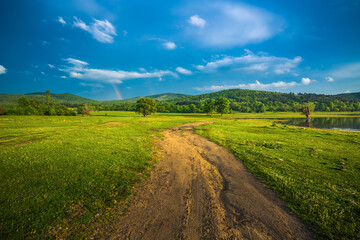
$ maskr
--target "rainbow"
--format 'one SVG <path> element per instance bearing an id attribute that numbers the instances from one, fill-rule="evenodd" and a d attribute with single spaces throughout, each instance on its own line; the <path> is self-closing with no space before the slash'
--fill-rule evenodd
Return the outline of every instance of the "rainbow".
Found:
<path id="1" fill-rule="evenodd" d="M 112 85 L 115 91 L 117 96 L 119 99 L 120 100 L 124 99 L 123 98 L 121 93 L 118 87 L 113 83 L 112 84 Z"/>

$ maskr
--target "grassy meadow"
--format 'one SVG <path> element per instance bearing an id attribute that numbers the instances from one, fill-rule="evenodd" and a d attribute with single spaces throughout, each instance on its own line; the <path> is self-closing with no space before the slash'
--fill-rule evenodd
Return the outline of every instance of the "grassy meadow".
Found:
<path id="1" fill-rule="evenodd" d="M 207 121 L 219 121 L 196 129 L 198 133 L 228 148 L 259 178 L 275 190 L 301 218 L 313 226 L 315 231 L 328 238 L 341 239 L 359 238 L 360 218 L 360 157 L 359 152 L 360 142 L 359 133 L 299 128 L 279 125 L 273 126 L 271 118 L 301 117 L 298 113 L 285 113 L 243 114 L 209 117 L 203 114 L 157 114 L 145 118 L 131 112 L 94 112 L 91 117 L 73 116 L 62 117 L 56 116 L 0 116 L 0 237 L 6 239 L 32 239 L 62 237 L 71 238 L 100 237 L 111 230 L 111 223 L 116 215 L 125 214 L 133 187 L 148 177 L 151 168 L 158 158 L 159 147 L 157 143 L 161 136 L 161 132 L 170 127 L 192 122 Z M 324 113 L 317 116 L 328 116 Z"/>
<path id="2" fill-rule="evenodd" d="M 283 199 L 287 202 L 289 207 L 303 219 L 311 227 L 314 232 L 318 233 L 320 238 L 329 239 L 360 239 L 360 133 L 318 129 L 312 129 L 274 124 L 272 120 L 264 119 L 237 119 L 233 121 L 219 122 L 197 127 L 196 133 L 226 147 L 236 155 L 255 176 L 274 190 Z"/>
<path id="3" fill-rule="evenodd" d="M 108 220 L 106 211 L 129 196 L 134 185 L 147 177 L 149 168 L 156 161 L 157 151 L 156 138 L 161 137 L 159 133 L 169 127 L 190 122 L 207 120 L 205 115 L 191 116 L 173 114 L 168 116 L 161 114 L 145 118 L 131 112 L 97 112 L 98 116 L 83 117 L 17 116 L 0 116 L 0 190 L 0 210 L 1 214 L 0 229 L 0 235 L 6 239 L 11 238 L 36 238 L 60 234 L 64 236 L 82 237 L 86 235 L 90 225 L 102 224 Z M 105 125 L 111 121 L 117 124 Z"/>

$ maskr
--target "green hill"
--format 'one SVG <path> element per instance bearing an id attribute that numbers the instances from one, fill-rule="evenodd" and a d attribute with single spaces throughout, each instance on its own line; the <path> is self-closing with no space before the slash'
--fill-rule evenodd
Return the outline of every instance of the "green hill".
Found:
<path id="1" fill-rule="evenodd" d="M 46 101 L 46 96 L 45 92 L 35 92 L 37 93 L 21 94 L 0 94 L 0 105 L 2 105 L 7 107 L 11 107 L 16 105 L 19 98 L 24 97 L 28 98 L 29 99 L 37 99 L 44 102 Z M 63 104 L 74 104 L 97 103 L 98 101 L 90 99 L 67 93 L 59 94 L 51 93 L 51 101 L 56 103 Z"/>
<path id="2" fill-rule="evenodd" d="M 171 100 L 176 99 L 182 97 L 189 96 L 191 95 L 172 93 L 163 93 L 165 94 L 161 94 L 146 96 L 144 97 L 149 98 L 159 101 L 167 100 Z M 139 96 L 140 97 L 135 97 L 122 100 L 116 100 L 106 101 L 102 101 L 105 103 L 133 103 L 145 96 Z"/>
<path id="3" fill-rule="evenodd" d="M 338 94 L 335 96 L 340 96 L 340 97 L 352 99 L 360 99 L 360 92 L 355 92 L 357 93 L 348 93 Z"/>
<path id="4" fill-rule="evenodd" d="M 257 102 L 255 101 L 264 102 L 274 101 L 281 102 L 296 102 L 300 103 L 305 102 L 322 102 L 338 100 L 343 101 L 356 100 L 360 100 L 360 93 L 355 93 L 332 95 L 319 94 L 307 93 L 300 93 L 296 94 L 292 93 L 284 93 L 264 91 L 251 90 L 241 89 L 230 89 L 216 92 L 209 93 L 198 95 L 189 95 L 174 99 L 170 100 L 172 102 L 180 102 L 185 104 L 186 102 L 193 103 L 200 103 L 204 102 L 209 99 L 226 98 L 233 102 Z"/>

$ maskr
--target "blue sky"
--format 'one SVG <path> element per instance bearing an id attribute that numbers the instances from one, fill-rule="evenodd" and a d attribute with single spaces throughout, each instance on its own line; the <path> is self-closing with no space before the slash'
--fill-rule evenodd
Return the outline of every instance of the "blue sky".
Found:
<path id="1" fill-rule="evenodd" d="M 108 100 L 170 92 L 190 94 L 199 94 L 226 89 L 237 88 L 283 92 L 304 92 L 333 94 L 360 91 L 360 0 L 350 0 L 288 1 L 282 0 L 262 1 L 258 0 L 248 1 L 186 1 L 64 0 L 60 1 L 46 0 L 1 0 L 0 8 L 0 93 L 18 94 L 49 90 L 55 93 L 71 93 L 98 100 Z"/>

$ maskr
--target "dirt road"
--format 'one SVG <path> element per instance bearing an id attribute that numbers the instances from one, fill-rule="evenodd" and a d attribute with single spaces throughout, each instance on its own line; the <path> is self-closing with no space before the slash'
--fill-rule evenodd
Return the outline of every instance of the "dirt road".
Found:
<path id="1" fill-rule="evenodd" d="M 120 219 L 114 239 L 233 239 L 312 239 L 312 235 L 296 216 L 290 213 L 283 202 L 276 197 L 274 193 L 256 180 L 233 155 L 225 149 L 193 133 L 193 127 L 202 123 L 195 123 L 181 126 L 168 130 L 164 134 L 162 158 L 158 163 L 151 177 L 137 192 L 137 196 L 127 215 Z"/>

